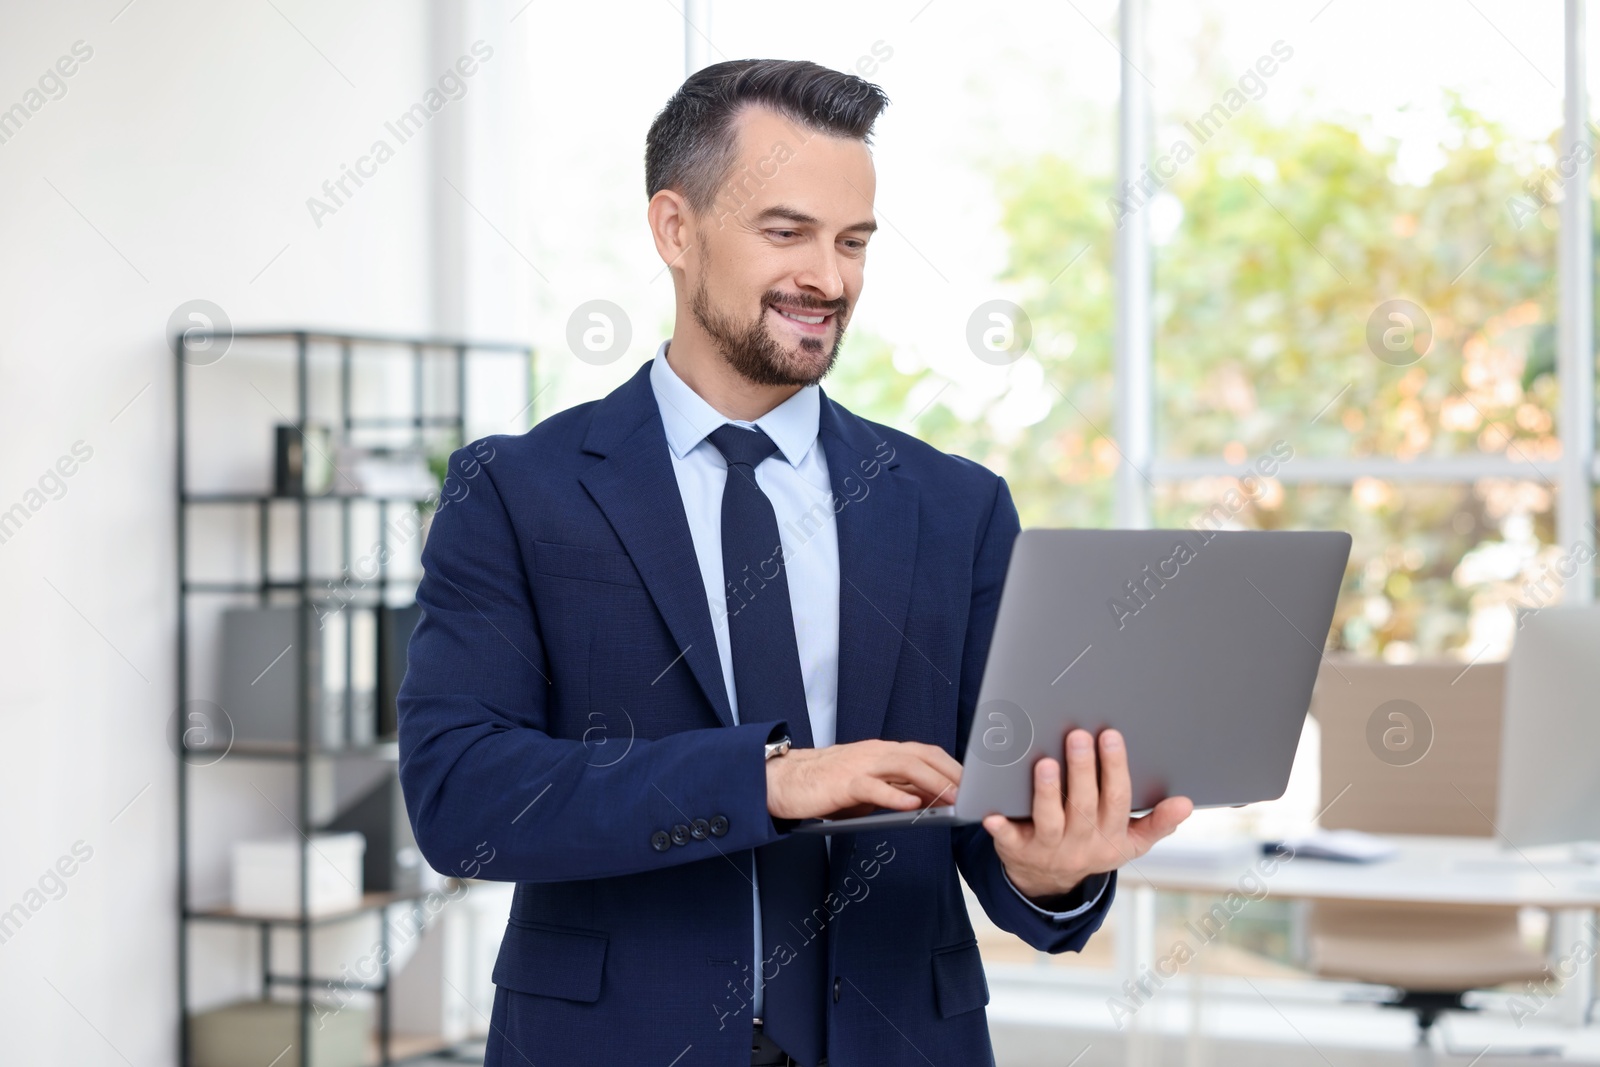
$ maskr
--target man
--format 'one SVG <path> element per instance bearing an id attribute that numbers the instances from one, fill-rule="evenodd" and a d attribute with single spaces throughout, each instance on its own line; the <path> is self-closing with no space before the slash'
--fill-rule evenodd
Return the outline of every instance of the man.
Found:
<path id="1" fill-rule="evenodd" d="M 518 882 L 499 960 L 488 1065 L 991 1064 L 984 974 L 957 871 L 996 923 L 1042 951 L 1077 951 L 1104 920 L 1117 868 L 1172 830 L 1190 810 L 1180 799 L 1130 821 L 1127 762 L 1116 733 L 1071 735 L 1062 762 L 1039 760 L 1032 820 L 817 836 L 790 832 L 797 820 L 952 800 L 1018 518 L 1004 482 L 980 466 L 854 416 L 820 391 L 862 287 L 876 182 L 867 139 L 886 98 L 875 85 L 806 62 L 734 61 L 692 75 L 653 122 L 645 149 L 650 228 L 676 286 L 676 326 L 654 358 L 607 398 L 554 415 L 520 438 L 495 438 L 458 453 L 424 553 L 423 607 L 400 700 L 401 773 L 418 843 L 435 869 Z"/>

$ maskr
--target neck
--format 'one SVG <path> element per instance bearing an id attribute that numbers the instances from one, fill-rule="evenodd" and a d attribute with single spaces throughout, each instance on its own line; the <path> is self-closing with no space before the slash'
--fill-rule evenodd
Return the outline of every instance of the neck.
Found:
<path id="1" fill-rule="evenodd" d="M 800 387 L 793 385 L 762 385 L 751 382 L 736 372 L 716 349 L 715 343 L 693 320 L 692 316 L 679 314 L 666 356 L 670 366 L 680 379 L 719 413 L 732 420 L 754 421 L 769 412 L 799 391 Z"/>

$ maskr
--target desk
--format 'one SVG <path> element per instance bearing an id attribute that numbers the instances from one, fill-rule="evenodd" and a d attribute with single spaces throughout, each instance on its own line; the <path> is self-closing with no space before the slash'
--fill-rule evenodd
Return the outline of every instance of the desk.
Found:
<path id="1" fill-rule="evenodd" d="M 1550 943 L 1554 964 L 1586 952 L 1592 960 L 1596 947 L 1594 915 L 1600 907 L 1600 866 L 1574 861 L 1566 845 L 1517 851 L 1492 838 L 1397 836 L 1385 837 L 1400 849 L 1393 858 L 1361 864 L 1295 857 L 1266 863 L 1257 842 L 1233 841 L 1204 862 L 1186 853 L 1163 855 L 1160 844 L 1149 856 L 1127 865 L 1119 879 L 1119 892 L 1132 896 L 1133 935 L 1121 963 L 1131 972 L 1151 959 L 1155 891 L 1224 895 L 1231 892 L 1252 893 L 1260 900 L 1264 883 L 1266 898 L 1539 907 L 1552 912 Z M 1563 1020 L 1574 1027 L 1588 1024 L 1595 991 L 1593 962 L 1577 968 L 1560 993 Z M 1195 841 L 1175 846 L 1187 850 Z"/>

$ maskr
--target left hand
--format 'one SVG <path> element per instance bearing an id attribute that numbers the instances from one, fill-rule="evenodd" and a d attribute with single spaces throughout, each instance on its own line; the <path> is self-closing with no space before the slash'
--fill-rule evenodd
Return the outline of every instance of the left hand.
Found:
<path id="1" fill-rule="evenodd" d="M 1061 765 L 1052 758 L 1039 759 L 1034 768 L 1034 793 L 1031 824 L 994 814 L 983 819 L 1011 883 L 1024 895 L 1035 900 L 1066 894 L 1091 875 L 1114 870 L 1145 854 L 1159 840 L 1171 834 L 1194 810 L 1187 797 L 1170 797 L 1159 802 L 1145 817 L 1130 819 L 1132 792 L 1124 741 L 1120 732 L 1109 728 L 1099 735 L 1098 768 L 1094 738 L 1083 728 L 1069 732 L 1065 742 L 1067 785 L 1064 799 L 1060 785 Z"/>

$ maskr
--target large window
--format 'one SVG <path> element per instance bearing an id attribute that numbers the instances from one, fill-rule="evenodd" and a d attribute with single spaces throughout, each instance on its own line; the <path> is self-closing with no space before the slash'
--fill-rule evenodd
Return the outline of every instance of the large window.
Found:
<path id="1" fill-rule="evenodd" d="M 1356 1 L 1323 7 L 1208 0 L 1151 3 L 1147 28 L 1153 123 L 1148 153 L 1155 181 L 1125 197 L 1121 212 L 1142 215 L 1152 253 L 1154 522 L 1188 522 L 1240 487 L 1229 473 L 1270 455 L 1278 472 L 1232 514 L 1238 526 L 1267 528 L 1330 527 L 1350 530 L 1357 538 L 1330 647 L 1397 661 L 1440 655 L 1495 660 L 1509 651 L 1516 605 L 1543 606 L 1559 595 L 1557 513 L 1563 449 L 1558 365 L 1558 190 L 1549 179 L 1561 157 L 1563 30 L 1561 6 L 1482 3 L 1462 9 Z"/>

